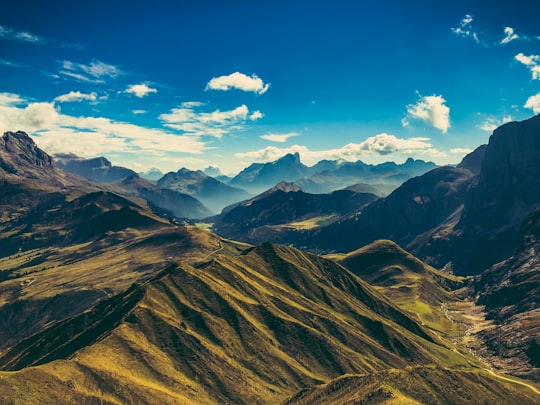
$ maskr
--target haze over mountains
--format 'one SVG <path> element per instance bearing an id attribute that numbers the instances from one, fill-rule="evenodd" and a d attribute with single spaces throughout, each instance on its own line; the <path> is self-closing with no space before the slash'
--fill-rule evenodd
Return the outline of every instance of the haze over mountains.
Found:
<path id="1" fill-rule="evenodd" d="M 538 404 L 540 324 L 538 316 L 538 258 L 540 190 L 540 115 L 526 121 L 506 124 L 495 131 L 488 145 L 480 147 L 456 167 L 440 167 L 408 180 L 382 199 L 371 187 L 430 166 L 420 161 L 375 166 L 321 162 L 324 177 L 361 172 L 374 183 L 314 195 L 283 178 L 263 193 L 227 207 L 217 218 L 193 195 L 220 196 L 243 192 L 232 185 L 272 183 L 281 174 L 297 180 L 311 177 L 296 155 L 289 155 L 271 164 L 250 167 L 226 184 L 201 173 L 184 169 L 165 175 L 155 185 L 134 173 L 115 179 L 117 171 L 107 160 L 77 161 L 70 166 L 93 172 L 98 182 L 64 171 L 23 132 L 7 132 L 0 139 L 0 403 L 281 403 L 296 404 L 385 403 Z M 178 223 L 182 220 L 207 218 L 212 221 L 215 233 Z M 528 378 L 529 382 L 491 374 L 488 369 Z M 323 257 L 312 252 L 332 253 Z"/>

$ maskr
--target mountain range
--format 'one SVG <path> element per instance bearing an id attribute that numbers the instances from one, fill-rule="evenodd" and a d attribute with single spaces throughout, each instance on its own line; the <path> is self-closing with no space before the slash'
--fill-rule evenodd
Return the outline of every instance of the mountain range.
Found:
<path id="1" fill-rule="evenodd" d="M 327 194 L 309 194 L 294 183 L 282 183 L 257 196 L 227 207 L 213 220 L 217 233 L 177 222 L 174 209 L 183 209 L 195 198 L 144 180 L 135 174 L 109 182 L 96 182 L 63 170 L 23 132 L 6 132 L 0 140 L 0 403 L 191 403 L 340 404 L 344 403 L 471 404 L 538 404 L 538 244 L 539 228 L 537 169 L 539 116 L 525 122 L 506 124 L 495 131 L 488 145 L 480 147 L 456 167 L 442 167 L 408 180 L 385 198 L 361 185 Z M 194 215 L 205 215 L 203 205 L 193 204 Z M 282 240 L 284 245 L 263 241 L 267 237 Z M 256 236 L 261 240 L 249 244 L 242 241 Z M 283 159 L 286 164 L 299 160 L 294 156 Z M 287 245 L 304 246 L 312 253 Z"/>
<path id="2" fill-rule="evenodd" d="M 170 172 L 161 177 L 157 182 L 158 186 L 176 191 L 193 196 L 200 201 L 214 213 L 219 213 L 224 207 L 246 199 L 250 198 L 250 194 L 242 189 L 233 187 L 205 174 L 201 171 L 194 171 L 184 168 L 174 172 Z"/>
<path id="3" fill-rule="evenodd" d="M 358 183 L 381 184 L 386 185 L 385 189 L 394 188 L 407 179 L 426 172 L 436 167 L 435 163 L 410 158 L 404 163 L 400 165 L 390 162 L 377 165 L 368 165 L 361 161 L 353 162 L 323 160 L 311 167 L 304 165 L 301 161 L 298 153 L 288 154 L 274 162 L 266 163 L 253 163 L 230 180 L 228 184 L 237 187 L 242 188 L 254 194 L 260 193 L 274 186 L 282 181 L 299 183 L 304 191 L 315 193 L 326 193 L 351 186 Z"/>

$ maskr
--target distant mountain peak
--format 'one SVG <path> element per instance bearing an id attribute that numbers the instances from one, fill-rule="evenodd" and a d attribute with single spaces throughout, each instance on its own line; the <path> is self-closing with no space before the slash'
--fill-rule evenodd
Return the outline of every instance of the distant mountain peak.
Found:
<path id="1" fill-rule="evenodd" d="M 285 162 L 289 163 L 296 163 L 301 164 L 300 156 L 301 155 L 297 152 L 293 153 L 289 153 L 285 155 L 273 163 L 276 163 L 281 162 L 281 163 Z"/>
<path id="2" fill-rule="evenodd" d="M 292 182 L 288 182 L 282 181 L 277 184 L 272 188 L 267 191 L 270 192 L 280 191 L 287 192 L 295 192 L 302 191 L 301 187 L 300 187 L 296 184 Z"/>

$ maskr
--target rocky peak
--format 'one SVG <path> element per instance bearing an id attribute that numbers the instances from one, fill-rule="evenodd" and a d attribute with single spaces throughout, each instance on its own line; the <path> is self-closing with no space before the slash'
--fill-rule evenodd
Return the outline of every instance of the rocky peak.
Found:
<path id="1" fill-rule="evenodd" d="M 49 168 L 54 169 L 53 158 L 38 147 L 30 136 L 20 130 L 16 132 L 5 132 L 0 139 L 0 169 L 9 174 L 20 174 L 38 169 L 45 169 Z"/>

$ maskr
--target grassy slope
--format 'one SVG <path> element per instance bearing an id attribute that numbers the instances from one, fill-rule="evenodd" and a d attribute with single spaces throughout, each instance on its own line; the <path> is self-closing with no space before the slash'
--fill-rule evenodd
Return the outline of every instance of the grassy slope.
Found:
<path id="1" fill-rule="evenodd" d="M 411 367 L 403 370 L 388 370 L 367 375 L 349 375 L 340 377 L 324 385 L 301 391 L 287 401 L 285 405 L 319 405 L 370 404 L 403 405 L 429 404 L 433 405 L 444 404 L 451 405 L 455 404 L 468 405 L 486 404 L 495 405 L 514 405 L 537 404 L 539 399 L 510 389 L 507 385 L 493 379 L 484 374 L 464 371 L 454 371 L 432 366 Z"/>
<path id="2" fill-rule="evenodd" d="M 152 214 L 141 201 L 134 202 L 111 193 L 98 192 L 81 196 L 75 195 L 67 198 L 46 193 L 40 194 L 40 200 L 21 214 L 20 219 L 14 218 L 0 229 L 1 247 L 9 253 L 0 258 L 0 353 L 22 338 L 39 331 L 46 324 L 76 315 L 109 297 L 124 291 L 133 283 L 145 281 L 153 277 L 174 260 L 184 260 L 193 264 L 207 260 L 209 254 L 217 250 L 235 251 L 233 244 L 223 242 L 217 236 L 193 227 L 177 227 Z M 2 201 L 12 207 L 17 202 L 26 199 L 26 190 L 16 190 L 12 196 L 2 195 Z"/>
<path id="3" fill-rule="evenodd" d="M 364 280 L 374 286 L 394 303 L 404 310 L 414 315 L 423 324 L 438 332 L 452 335 L 456 332 L 454 324 L 444 316 L 444 309 L 447 303 L 457 300 L 454 290 L 465 286 L 465 279 L 437 270 L 421 261 L 401 248 L 390 240 L 380 240 L 345 255 L 330 255 L 335 259 Z"/>
<path id="4" fill-rule="evenodd" d="M 435 364 L 441 367 L 470 368 L 469 360 L 455 353 L 394 307 L 375 290 L 336 263 L 292 249 L 266 244 L 237 257 L 220 256 L 198 268 L 185 265 L 145 285 L 143 298 L 129 311 L 111 324 L 111 329 L 95 338 L 95 343 L 70 354 L 62 353 L 58 360 L 12 373 L 3 373 L 0 384 L 3 400 L 16 398 L 5 393 L 16 392 L 21 401 L 39 397 L 45 402 L 51 402 L 63 395 L 74 401 L 90 401 L 93 397 L 120 403 L 142 403 L 146 402 L 179 403 L 184 399 L 196 402 L 277 403 L 304 387 L 327 382 L 345 373 L 371 373 L 390 368 L 403 368 L 413 364 Z M 24 343 L 20 348 L 29 360 L 28 351 L 36 350 L 36 359 L 40 359 L 39 350 L 49 339 L 46 334 L 34 338 L 34 346 Z M 47 383 L 56 390 L 40 390 Z M 55 330 L 74 330 L 67 326 Z"/>

